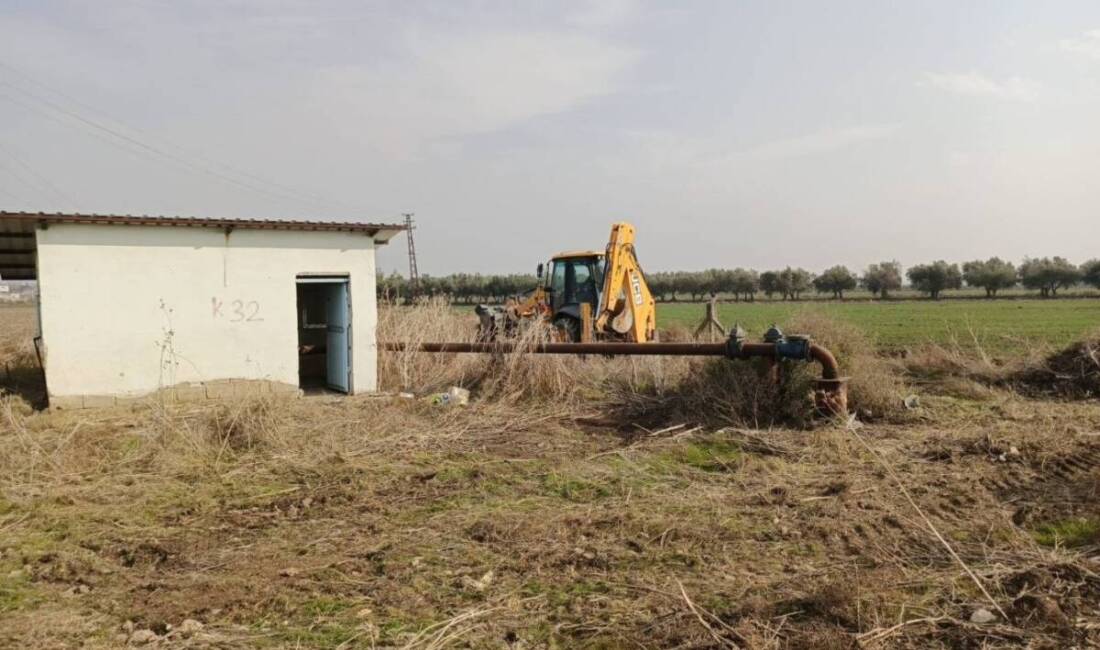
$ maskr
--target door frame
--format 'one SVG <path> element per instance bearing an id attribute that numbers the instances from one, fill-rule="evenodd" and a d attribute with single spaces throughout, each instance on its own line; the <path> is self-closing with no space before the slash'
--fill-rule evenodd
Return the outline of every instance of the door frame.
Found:
<path id="1" fill-rule="evenodd" d="M 348 387 L 345 394 L 353 395 L 355 390 L 354 356 L 354 344 L 353 325 L 354 321 L 351 279 L 349 273 L 314 273 L 305 272 L 296 274 L 296 286 L 300 284 L 346 284 L 347 304 L 347 317 L 348 321 L 346 334 L 347 338 L 347 348 L 346 352 L 348 373 L 347 381 Z M 297 316 L 296 318 L 296 331 L 297 329 Z"/>

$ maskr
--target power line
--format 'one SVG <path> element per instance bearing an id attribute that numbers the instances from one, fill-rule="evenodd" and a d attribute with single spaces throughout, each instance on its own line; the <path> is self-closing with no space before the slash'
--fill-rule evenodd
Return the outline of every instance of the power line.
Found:
<path id="1" fill-rule="evenodd" d="M 42 184 L 48 190 L 63 201 L 75 208 L 76 202 L 72 198 L 58 188 L 46 177 L 38 172 L 30 165 L 26 162 L 10 147 L 0 142 L 0 151 L 6 152 L 9 158 Z"/>
<path id="2" fill-rule="evenodd" d="M 197 156 L 207 163 L 222 167 L 242 176 L 277 189 L 272 190 L 246 182 L 180 156 L 127 134 L 121 130 L 91 119 L 56 102 L 20 87 L 8 81 L 0 81 L 5 86 L 55 111 L 120 141 L 183 167 L 189 171 L 208 175 L 225 182 L 269 196 L 322 206 L 330 208 L 362 210 L 356 206 L 324 198 L 312 193 L 300 191 L 285 185 L 268 180 L 228 165 Z M 141 133 L 138 129 L 128 126 L 117 120 L 65 93 L 41 82 L 5 63 L 0 62 L 1 67 L 27 80 L 36 86 L 63 97 L 80 107 L 102 116 L 126 129 Z M 21 102 L 13 102 L 33 111 L 39 111 Z M 183 149 L 172 144 L 178 151 Z M 10 102 L 15 98 L 8 97 Z"/>
<path id="3" fill-rule="evenodd" d="M 279 199 L 303 202 L 301 199 L 287 194 L 271 191 L 228 176 L 214 170 L 200 166 L 108 127 L 66 109 L 49 100 L 38 97 L 6 82 L 0 81 L 0 85 L 6 86 L 46 106 L 52 110 L 128 144 L 146 153 L 151 160 L 164 159 L 193 172 L 204 174 L 231 184 Z M 25 108 L 36 110 L 25 103 L 16 101 Z M 316 201 L 303 201 L 316 204 Z M 69 123 L 60 120 L 64 125 Z"/>
<path id="4" fill-rule="evenodd" d="M 290 198 L 300 201 L 344 209 L 350 208 L 359 210 L 360 208 L 341 202 L 333 201 L 312 193 L 300 191 L 285 185 L 268 180 L 231 166 L 196 155 L 195 157 L 208 163 L 222 167 L 261 183 L 275 187 L 290 196 L 281 198 Z M 151 135 L 126 124 L 64 92 L 39 81 L 6 63 L 0 62 L 0 66 L 27 80 L 32 84 L 47 91 L 63 97 L 78 106 L 122 127 L 146 136 Z M 20 92 L 67 114 L 74 115 L 77 111 L 66 111 L 55 103 L 34 94 L 7 81 L 3 83 Z M 181 157 L 142 142 L 115 129 L 108 129 L 112 134 L 157 151 L 166 156 L 180 161 Z M 242 184 L 235 179 L 230 179 L 213 170 L 205 169 L 205 173 L 211 173 L 236 184 Z M 182 147 L 166 141 L 169 145 L 180 151 L 186 151 Z M 93 121 L 75 114 L 76 119 L 89 123 Z M 189 161 L 182 161 L 192 167 L 201 167 Z M 98 128 L 108 128 L 97 124 L 92 124 Z M 250 189 L 257 189 L 245 184 Z"/>
<path id="5" fill-rule="evenodd" d="M 7 190 L 0 188 L 0 194 L 8 197 L 13 200 L 21 202 L 27 202 L 25 198 L 19 196 Z"/>
<path id="6" fill-rule="evenodd" d="M 9 176 L 28 189 L 32 192 L 32 198 L 40 195 L 41 189 L 28 181 L 16 170 L 10 166 L 0 162 L 0 169 L 7 171 Z"/>

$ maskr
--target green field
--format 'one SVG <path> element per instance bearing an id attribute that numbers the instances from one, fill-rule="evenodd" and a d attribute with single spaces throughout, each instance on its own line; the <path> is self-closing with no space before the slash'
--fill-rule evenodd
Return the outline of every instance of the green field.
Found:
<path id="1" fill-rule="evenodd" d="M 781 326 L 795 313 L 810 310 L 852 323 L 866 331 L 881 347 L 893 349 L 917 346 L 930 342 L 950 344 L 954 341 L 972 347 L 975 336 L 988 351 L 1009 354 L 1025 345 L 1045 344 L 1060 346 L 1100 327 L 1100 300 L 1088 299 L 1053 300 L 1021 299 L 1017 300 L 978 300 L 811 303 L 757 302 L 723 303 L 719 305 L 719 319 L 727 327 L 738 321 L 755 339 L 771 324 L 776 322 Z M 703 319 L 705 305 L 701 303 L 659 303 L 658 322 L 661 329 L 680 325 L 692 329 Z"/>

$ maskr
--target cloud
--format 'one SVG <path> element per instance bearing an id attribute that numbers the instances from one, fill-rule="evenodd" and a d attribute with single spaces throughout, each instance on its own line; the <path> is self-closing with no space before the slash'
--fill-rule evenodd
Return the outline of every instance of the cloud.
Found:
<path id="1" fill-rule="evenodd" d="M 749 157 L 768 160 L 789 158 L 824 153 L 845 148 L 855 144 L 887 138 L 894 134 L 901 126 L 897 124 L 871 124 L 827 129 L 806 135 L 772 141 L 750 149 L 746 153 Z"/>
<path id="2" fill-rule="evenodd" d="M 1016 76 L 1011 77 L 1002 82 L 997 81 L 976 72 L 967 73 L 927 73 L 921 84 L 961 95 L 984 97 L 1021 101 L 1033 101 L 1039 96 L 1039 85 L 1032 81 Z"/>
<path id="3" fill-rule="evenodd" d="M 415 148 L 437 138 L 458 137 L 500 130 L 536 117 L 570 111 L 620 89 L 625 73 L 637 60 L 637 52 L 597 38 L 568 31 L 473 33 L 457 36 L 440 33 L 410 34 L 396 58 L 364 64 L 329 66 L 317 72 L 316 102 L 334 119 L 346 124 L 346 131 L 356 132 L 394 154 L 403 149 Z"/>
<path id="4" fill-rule="evenodd" d="M 567 22 L 584 27 L 591 27 L 596 28 L 620 25 L 636 12 L 636 0 L 591 0 L 582 5 L 579 9 L 566 17 Z"/>
<path id="5" fill-rule="evenodd" d="M 1063 39 L 1059 42 L 1060 48 L 1064 51 L 1082 55 L 1100 62 L 1100 29 L 1095 29 L 1085 32 L 1082 37 Z"/>

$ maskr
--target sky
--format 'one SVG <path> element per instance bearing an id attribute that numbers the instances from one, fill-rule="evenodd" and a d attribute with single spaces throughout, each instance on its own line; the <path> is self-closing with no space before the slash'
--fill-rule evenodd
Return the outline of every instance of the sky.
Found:
<path id="1" fill-rule="evenodd" d="M 687 1 L 595 0 L 579 2 L 232 0 L 88 1 L 4 0 L 0 4 L 0 210 L 393 221 L 412 211 L 420 272 L 528 272 L 560 249 L 603 248 L 613 221 L 635 223 L 639 256 L 646 270 L 800 266 L 816 271 L 838 263 L 859 271 L 871 262 L 897 259 L 905 266 L 933 260 L 1062 255 L 1076 262 L 1100 256 L 1100 1 Z M 406 242 L 400 236 L 379 252 L 379 268 L 406 271 Z"/>

